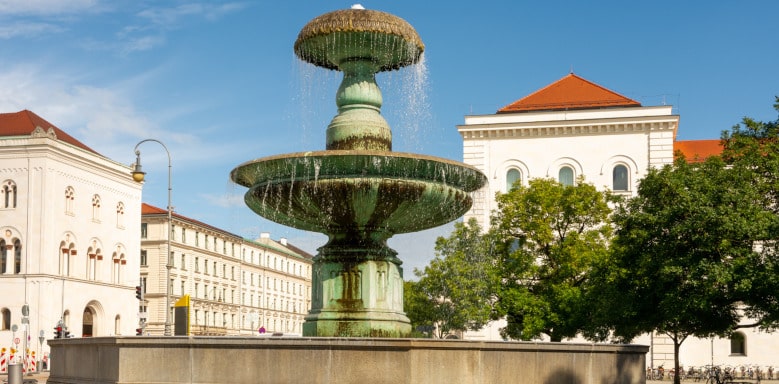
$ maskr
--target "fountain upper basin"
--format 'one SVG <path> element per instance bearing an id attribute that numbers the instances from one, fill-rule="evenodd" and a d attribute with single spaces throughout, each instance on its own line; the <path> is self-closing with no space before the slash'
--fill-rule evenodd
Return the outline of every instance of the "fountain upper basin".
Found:
<path id="1" fill-rule="evenodd" d="M 461 216 L 471 207 L 472 200 L 468 193 L 478 189 L 486 183 L 486 177 L 476 169 L 462 163 L 431 156 L 394 152 L 358 150 L 329 150 L 323 151 L 292 153 L 253 160 L 240 165 L 231 172 L 231 179 L 236 183 L 250 188 L 245 197 L 246 204 L 254 211 L 267 219 L 295 228 L 329 234 L 360 232 L 383 233 L 388 237 L 394 234 L 413 232 L 445 224 Z"/>

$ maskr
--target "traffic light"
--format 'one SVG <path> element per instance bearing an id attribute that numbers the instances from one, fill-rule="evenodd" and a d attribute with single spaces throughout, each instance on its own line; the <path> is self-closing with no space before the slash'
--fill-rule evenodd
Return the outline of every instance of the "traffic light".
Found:
<path id="1" fill-rule="evenodd" d="M 143 295 L 142 286 L 136 286 L 135 289 L 136 294 L 136 298 L 139 300 L 143 300 Z"/>
<path id="2" fill-rule="evenodd" d="M 137 328 L 136 331 L 136 336 L 142 336 L 143 334 L 143 329 L 141 328 Z"/>
<path id="3" fill-rule="evenodd" d="M 54 337 L 55 339 L 59 339 L 62 338 L 63 334 L 62 333 L 62 328 L 61 326 L 57 326 L 53 329 L 55 330 Z"/>

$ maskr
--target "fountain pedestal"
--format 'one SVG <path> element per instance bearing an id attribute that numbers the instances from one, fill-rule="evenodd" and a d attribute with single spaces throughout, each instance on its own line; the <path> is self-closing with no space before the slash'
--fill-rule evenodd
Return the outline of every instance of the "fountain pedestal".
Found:
<path id="1" fill-rule="evenodd" d="M 315 262 L 312 295 L 312 309 L 303 325 L 303 334 L 309 336 L 364 337 L 407 337 L 411 331 L 410 322 L 403 312 L 403 282 L 401 269 L 395 262 L 367 260 L 359 262 Z"/>

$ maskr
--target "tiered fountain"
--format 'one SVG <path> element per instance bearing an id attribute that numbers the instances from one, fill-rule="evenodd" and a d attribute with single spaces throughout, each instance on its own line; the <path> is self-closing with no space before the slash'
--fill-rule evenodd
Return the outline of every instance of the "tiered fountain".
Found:
<path id="1" fill-rule="evenodd" d="M 380 113 L 382 94 L 375 80 L 375 73 L 398 69 L 418 62 L 425 47 L 413 27 L 402 19 L 383 12 L 354 8 L 331 12 L 317 17 L 303 27 L 294 46 L 295 53 L 301 59 L 317 66 L 343 72 L 343 79 L 336 96 L 338 112 L 327 128 L 326 150 L 273 156 L 250 161 L 235 168 L 230 175 L 234 182 L 250 188 L 245 197 L 246 204 L 261 216 L 287 226 L 326 234 L 330 240 L 319 249 L 314 261 L 312 281 L 312 307 L 303 326 L 304 336 L 400 337 L 408 336 L 412 328 L 403 310 L 403 275 L 397 253 L 387 246 L 387 240 L 395 234 L 419 231 L 447 223 L 463 215 L 473 203 L 468 193 L 486 184 L 486 177 L 476 169 L 458 162 L 429 156 L 391 152 L 392 136 L 390 127 Z"/>
<path id="2" fill-rule="evenodd" d="M 232 170 L 232 180 L 249 188 L 245 201 L 256 213 L 282 224 L 327 234 L 330 240 L 320 248 L 314 264 L 312 309 L 304 325 L 305 336 L 352 336 L 360 338 L 339 337 L 272 338 L 237 336 L 201 337 L 148 337 L 120 336 L 49 340 L 51 369 L 48 384 L 69 384 L 79 382 L 122 383 L 341 383 L 466 383 L 470 384 L 516 382 L 518 377 L 532 383 L 644 383 L 646 346 L 404 339 L 411 329 L 402 307 L 403 287 L 401 262 L 385 242 L 393 235 L 438 226 L 460 216 L 472 205 L 468 193 L 481 187 L 487 181 L 479 171 L 457 162 L 426 156 L 391 152 L 391 130 L 379 113 L 382 100 L 373 76 L 379 71 L 392 70 L 417 62 L 424 47 L 415 31 L 405 21 L 385 13 L 354 9 L 329 13 L 315 19 L 303 28 L 294 47 L 298 57 L 319 66 L 344 71 L 344 79 L 336 98 L 339 113 L 328 126 L 326 150 L 268 157 L 245 163 Z"/>

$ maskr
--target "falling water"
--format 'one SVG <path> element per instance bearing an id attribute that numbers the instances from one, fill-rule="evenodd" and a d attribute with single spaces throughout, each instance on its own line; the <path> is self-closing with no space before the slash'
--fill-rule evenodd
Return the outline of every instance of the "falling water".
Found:
<path id="1" fill-rule="evenodd" d="M 292 76 L 295 82 L 293 89 L 294 98 L 291 102 L 293 106 L 290 120 L 298 122 L 291 125 L 293 130 L 297 126 L 300 130 L 300 148 L 313 149 L 324 149 L 326 127 L 336 112 L 336 108 L 333 97 L 340 83 L 341 77 L 340 72 L 322 69 L 301 60 L 293 55 L 294 61 L 293 67 L 297 71 Z"/>
<path id="2" fill-rule="evenodd" d="M 386 118 L 392 127 L 394 140 L 398 151 L 415 153 L 420 152 L 426 152 L 424 146 L 426 141 L 425 136 L 429 133 L 427 127 L 431 127 L 432 119 L 428 97 L 428 91 L 430 87 L 428 83 L 428 70 L 424 53 L 420 56 L 419 63 L 405 67 L 398 71 L 385 72 L 378 75 L 383 79 L 377 81 L 383 84 L 383 89 L 388 89 L 386 98 L 393 102 L 385 107 Z"/>

